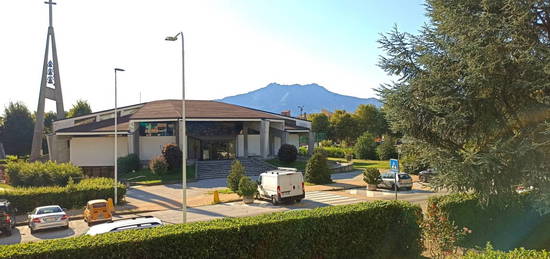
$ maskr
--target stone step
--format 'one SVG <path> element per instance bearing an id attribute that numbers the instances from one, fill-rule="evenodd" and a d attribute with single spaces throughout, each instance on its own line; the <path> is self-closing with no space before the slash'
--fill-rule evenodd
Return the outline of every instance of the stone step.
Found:
<path id="1" fill-rule="evenodd" d="M 231 168 L 232 160 L 219 160 L 215 161 L 197 161 L 197 167 L 198 179 L 226 178 L 229 173 Z M 261 160 L 252 158 L 253 159 L 239 159 L 245 168 L 245 174 L 248 176 L 256 176 L 263 172 L 270 170 L 275 169 L 275 167 Z"/>

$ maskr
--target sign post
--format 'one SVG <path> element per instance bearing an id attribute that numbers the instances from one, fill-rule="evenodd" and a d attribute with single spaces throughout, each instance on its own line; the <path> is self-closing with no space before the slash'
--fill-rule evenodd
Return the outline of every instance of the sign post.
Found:
<path id="1" fill-rule="evenodd" d="M 398 186 L 397 187 L 398 182 L 399 166 L 399 160 L 397 159 L 390 159 L 390 171 L 395 174 L 394 185 L 395 196 L 395 200 L 397 200 L 397 196 Z"/>

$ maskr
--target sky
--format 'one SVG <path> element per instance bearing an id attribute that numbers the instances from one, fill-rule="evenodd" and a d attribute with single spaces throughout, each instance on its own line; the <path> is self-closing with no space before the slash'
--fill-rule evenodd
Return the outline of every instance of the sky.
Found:
<path id="1" fill-rule="evenodd" d="M 317 83 L 336 93 L 366 98 L 377 96 L 373 89 L 392 79 L 377 66 L 379 56 L 383 54 L 377 43 L 381 33 L 388 33 L 395 24 L 402 31 L 416 33 L 427 20 L 422 0 L 241 0 L 157 0 L 153 1 L 133 0 L 111 0 L 77 1 L 58 0 L 53 9 L 53 23 L 56 39 L 65 111 L 79 99 L 87 100 L 95 111 L 114 108 L 114 67 L 126 69 L 118 74 L 118 105 L 122 106 L 155 100 L 181 98 L 181 42 L 164 41 L 165 37 L 182 31 L 185 38 L 185 67 L 186 99 L 218 99 L 255 90 L 273 82 L 284 84 L 302 84 Z M 0 8 L 0 109 L 15 101 L 22 101 L 34 112 L 37 106 L 48 23 L 48 8 L 43 0 L 21 0 L 17 1 L 2 1 Z M 55 110 L 55 102 L 46 101 L 46 110 Z"/>

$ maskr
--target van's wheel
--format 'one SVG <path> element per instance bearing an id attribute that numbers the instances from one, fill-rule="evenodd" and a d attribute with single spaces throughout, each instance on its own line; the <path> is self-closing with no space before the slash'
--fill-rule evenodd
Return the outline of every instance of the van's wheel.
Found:
<path id="1" fill-rule="evenodd" d="M 273 205 L 278 205 L 279 203 L 276 197 L 277 196 L 271 196 L 271 201 Z"/>

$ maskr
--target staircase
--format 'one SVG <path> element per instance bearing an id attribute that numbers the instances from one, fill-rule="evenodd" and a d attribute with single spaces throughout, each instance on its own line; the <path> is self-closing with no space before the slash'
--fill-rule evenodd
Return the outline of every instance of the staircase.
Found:
<path id="1" fill-rule="evenodd" d="M 197 171 L 197 179 L 200 180 L 205 179 L 222 178 L 226 178 L 230 171 L 233 160 L 211 160 L 209 161 L 197 161 L 196 169 Z M 245 169 L 245 174 L 248 176 L 256 176 L 266 171 L 276 169 L 276 167 L 260 159 L 256 158 L 241 158 L 237 160 L 239 160 Z"/>

